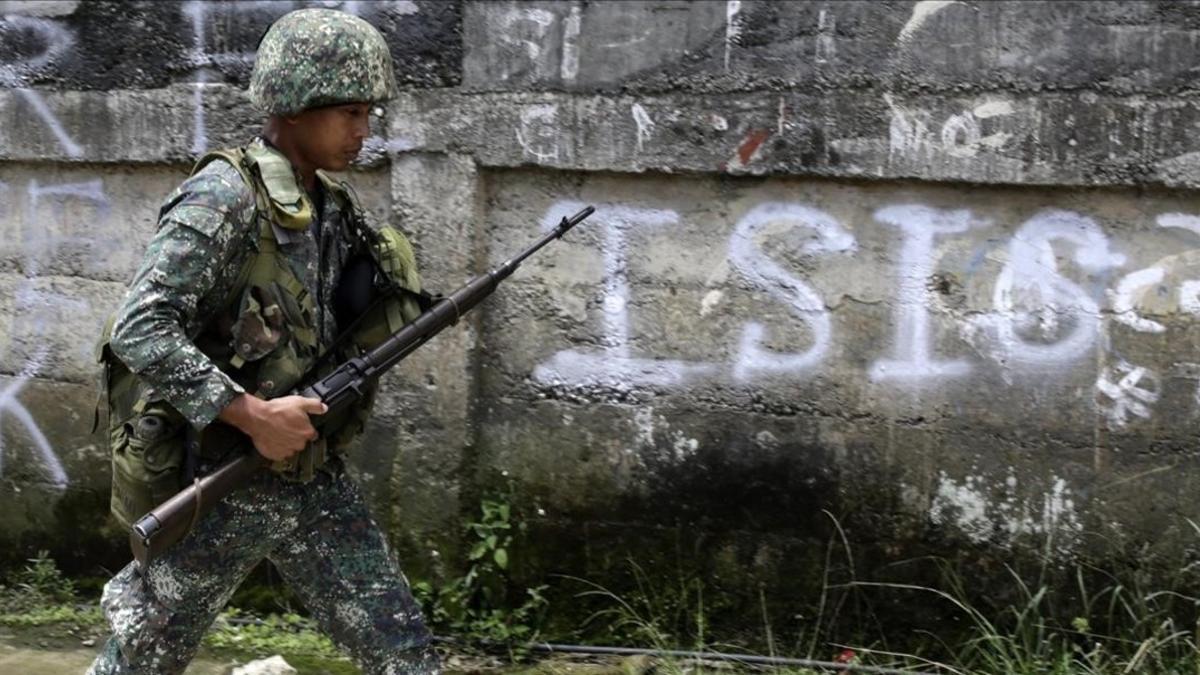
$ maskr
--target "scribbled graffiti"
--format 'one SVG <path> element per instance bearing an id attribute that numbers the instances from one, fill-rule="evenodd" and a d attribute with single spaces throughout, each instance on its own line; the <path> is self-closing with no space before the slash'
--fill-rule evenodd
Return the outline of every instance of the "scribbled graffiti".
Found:
<path id="1" fill-rule="evenodd" d="M 15 34 L 26 30 L 37 35 L 44 48 L 40 53 L 12 63 L 0 63 L 0 86 L 15 89 L 25 103 L 47 127 L 68 156 L 75 158 L 83 155 L 83 150 L 64 128 L 61 122 L 49 107 L 40 93 L 24 86 L 26 78 L 39 72 L 70 51 L 75 44 L 75 36 L 70 30 L 53 19 L 35 16 L 7 15 L 0 27 L 0 39 L 8 32 Z"/>
<path id="2" fill-rule="evenodd" d="M 1172 279 L 1179 312 L 1200 313 L 1200 279 L 1175 277 L 1200 277 L 1200 256 L 1181 255 L 1151 267 L 1118 276 L 1128 261 L 1095 220 L 1079 212 L 1051 209 L 1038 212 L 1014 229 L 994 256 L 998 270 L 987 282 L 990 305 L 959 314 L 944 307 L 937 286 L 942 245 L 978 231 L 990 232 L 1002 226 L 967 209 L 941 209 L 919 204 L 899 204 L 874 210 L 874 225 L 891 232 L 897 254 L 887 302 L 892 309 L 890 352 L 870 362 L 864 376 L 881 385 L 910 387 L 970 376 L 981 358 L 1011 383 L 1010 372 L 1067 373 L 1110 349 L 1100 338 L 1108 322 L 1152 334 L 1166 329 L 1160 321 L 1138 314 L 1146 292 Z M 629 307 L 635 290 L 629 282 L 627 246 L 634 229 L 681 227 L 684 218 L 676 211 L 623 204 L 602 205 L 597 214 L 604 227 L 604 294 L 598 351 L 565 350 L 534 368 L 534 380 L 546 385 L 683 386 L 697 378 L 725 377 L 746 384 L 765 374 L 805 378 L 821 370 L 839 337 L 827 302 L 809 280 L 779 262 L 761 243 L 765 238 L 798 229 L 808 232 L 790 258 L 797 260 L 857 255 L 859 247 L 854 230 L 822 210 L 803 203 L 771 201 L 752 206 L 734 224 L 725 248 L 729 266 L 752 290 L 784 305 L 800 324 L 785 330 L 805 338 L 807 346 L 791 354 L 767 347 L 767 328 L 755 318 L 742 323 L 728 362 L 671 360 L 631 352 Z M 1109 426 L 1119 428 L 1149 417 L 1162 395 L 1162 377 L 1151 368 L 1114 358 L 1097 366 L 1093 405 Z M 937 353 L 935 330 L 957 336 L 968 348 L 958 355 Z M 699 317 L 709 316 L 724 299 L 726 290 L 714 285 L 700 298 Z M 581 202 L 556 202 L 546 213 L 544 227 L 551 227 L 554 215 L 581 207 Z M 1111 280 L 1107 291 L 1083 286 L 1074 275 Z M 1175 227 L 1197 224 L 1181 214 L 1166 214 L 1159 222 Z"/>
<path id="3" fill-rule="evenodd" d="M 220 63 L 236 62 L 245 65 L 253 63 L 254 51 L 210 51 L 207 45 L 206 25 L 211 13 L 240 12 L 265 8 L 281 13 L 295 8 L 294 3 L 285 1 L 268 4 L 261 2 L 247 2 L 224 4 L 216 4 L 199 0 L 191 0 L 183 6 L 183 13 L 191 22 L 193 45 L 188 57 L 190 64 L 195 71 L 193 77 L 193 139 L 190 151 L 196 154 L 204 153 L 209 147 L 204 99 L 209 75 L 205 69 Z"/>
<path id="4" fill-rule="evenodd" d="M 1121 361 L 1112 369 L 1104 368 L 1101 373 L 1097 382 L 1097 402 L 1101 410 L 1107 417 L 1112 426 L 1118 427 L 1126 425 L 1131 415 L 1149 420 L 1152 414 L 1152 407 L 1160 395 L 1160 382 L 1158 377 L 1146 368 Z"/>
<path id="5" fill-rule="evenodd" d="M 651 139 L 653 130 L 655 123 L 642 105 L 636 103 L 631 106 L 631 114 L 637 126 L 637 135 L 636 146 L 639 153 L 643 150 L 645 143 Z"/>
<path id="6" fill-rule="evenodd" d="M 1010 101 L 986 97 L 972 108 L 945 116 L 939 123 L 939 116 L 931 112 L 898 103 L 891 94 L 884 94 L 884 100 L 890 111 L 888 130 L 889 153 L 892 160 L 927 159 L 942 153 L 954 158 L 973 158 L 982 150 L 995 150 L 1003 147 L 1016 136 L 1016 131 L 1025 121 Z"/>
<path id="7" fill-rule="evenodd" d="M 71 51 L 75 43 L 75 35 L 60 23 L 50 18 L 14 14 L 5 16 L 0 33 L 0 37 L 10 34 L 14 35 L 27 31 L 36 35 L 44 48 L 40 53 L 12 63 L 0 64 L 0 84 L 6 87 L 22 87 L 26 78 L 37 73 Z"/>
<path id="8" fill-rule="evenodd" d="M 112 205 L 100 179 L 68 183 L 46 184 L 32 178 L 27 184 L 23 209 L 16 219 L 21 225 L 18 247 L 22 274 L 14 289 L 12 301 L 13 312 L 8 325 L 9 351 L 6 358 L 19 364 L 19 370 L 0 392 L 0 475 L 3 475 L 6 454 L 13 451 L 5 445 L 12 437 L 12 429 L 20 429 L 28 440 L 49 483 L 60 488 L 68 486 L 69 480 L 62 464 L 36 417 L 22 401 L 20 396 L 32 380 L 53 377 L 48 367 L 55 346 L 54 327 L 63 325 L 65 316 L 86 316 L 94 312 L 88 301 L 57 290 L 45 281 L 56 273 L 52 261 L 84 251 L 83 264 L 99 264 L 121 244 L 113 237 L 100 234 L 80 235 L 60 230 L 57 226 L 86 208 L 91 222 L 105 222 Z M 13 207 L 11 186 L 0 184 L 0 203 Z M 77 345 L 82 359 L 91 350 L 84 340 Z"/>
<path id="9" fill-rule="evenodd" d="M 191 84 L 193 91 L 193 139 L 190 152 L 199 155 L 208 150 L 210 142 L 208 136 L 205 103 L 205 93 L 211 85 L 212 76 L 209 71 L 212 67 L 233 65 L 242 68 L 248 68 L 253 64 L 255 49 L 235 50 L 224 48 L 219 44 L 210 45 L 207 27 L 212 20 L 232 15 L 236 17 L 252 12 L 262 14 L 269 20 L 305 5 L 292 0 L 240 0 L 236 2 L 213 2 L 209 0 L 190 0 L 183 5 L 183 13 L 190 23 L 193 43 L 187 58 L 193 72 Z M 362 3 L 355 1 L 324 3 L 354 14 L 360 14 L 363 9 Z M 410 1 L 392 2 L 393 9 L 400 14 L 414 14 L 418 8 Z"/>
<path id="10" fill-rule="evenodd" d="M 556 19 L 555 13 L 537 8 L 521 8 L 515 11 L 504 14 L 500 21 L 501 30 L 499 36 L 501 40 L 512 47 L 532 63 L 540 62 L 550 30 Z M 510 77 L 512 73 L 506 72 L 504 78 Z M 570 65 L 563 65 L 570 70 Z"/>
<path id="11" fill-rule="evenodd" d="M 526 154 L 541 162 L 559 159 L 559 135 L 561 131 L 559 123 L 559 108 L 557 104 L 535 104 L 524 108 L 520 114 L 520 124 L 516 131 L 516 139 Z"/>

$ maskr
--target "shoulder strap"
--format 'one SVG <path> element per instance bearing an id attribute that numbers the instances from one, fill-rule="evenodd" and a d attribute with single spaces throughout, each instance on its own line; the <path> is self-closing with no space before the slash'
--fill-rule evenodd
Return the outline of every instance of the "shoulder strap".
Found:
<path id="1" fill-rule="evenodd" d="M 361 206 L 356 195 L 348 184 L 343 181 L 336 181 L 322 170 L 317 170 L 316 174 L 328 193 L 332 196 L 343 216 L 343 220 L 347 223 L 350 236 L 356 249 L 374 256 L 373 249 L 376 244 L 376 235 L 365 223 Z"/>
<path id="2" fill-rule="evenodd" d="M 243 160 L 245 153 L 242 148 L 228 148 L 210 151 L 201 157 L 194 165 L 189 175 L 194 175 L 198 173 L 214 160 L 219 159 L 224 159 L 242 174 L 246 178 L 243 164 Z"/>
<path id="3" fill-rule="evenodd" d="M 259 182 L 252 173 L 246 159 L 246 152 L 244 148 L 229 148 L 209 152 L 200 158 L 193 167 L 190 175 L 195 175 L 217 159 L 222 159 L 229 163 L 239 174 L 247 187 L 254 194 L 256 208 L 259 214 L 268 213 L 266 201 L 267 197 L 259 187 Z"/>
<path id="4" fill-rule="evenodd" d="M 239 299 L 247 284 L 251 282 L 255 269 L 263 266 L 263 262 L 272 263 L 274 254 L 277 249 L 274 234 L 271 228 L 267 198 L 247 163 L 245 149 L 240 147 L 216 150 L 208 152 L 197 161 L 192 170 L 191 175 L 195 175 L 214 161 L 220 159 L 225 160 L 238 172 L 244 183 L 254 196 L 255 204 L 255 219 L 259 224 L 258 250 L 252 252 L 239 272 L 238 280 L 231 288 L 227 297 L 222 300 L 220 307 L 228 307 Z"/>

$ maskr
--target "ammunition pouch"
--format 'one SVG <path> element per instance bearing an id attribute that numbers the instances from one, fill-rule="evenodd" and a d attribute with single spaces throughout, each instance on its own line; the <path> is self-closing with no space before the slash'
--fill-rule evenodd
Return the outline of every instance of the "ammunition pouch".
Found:
<path id="1" fill-rule="evenodd" d="M 183 416 L 163 401 L 152 401 L 153 392 L 124 366 L 111 352 L 108 341 L 112 321 L 104 331 L 97 350 L 97 359 L 101 366 L 100 397 L 93 432 L 98 425 L 100 403 L 106 402 L 109 413 L 108 437 L 111 454 L 112 487 L 110 501 L 110 510 L 118 521 L 127 527 L 182 488 L 187 456 L 186 440 L 188 423 Z"/>
<path id="2" fill-rule="evenodd" d="M 384 227 L 374 233 L 369 246 L 370 254 L 378 267 L 380 280 L 370 294 L 371 302 L 358 319 L 353 334 L 353 341 L 358 350 L 367 351 L 377 346 L 421 313 L 421 283 L 416 267 L 414 250 L 403 234 L 391 227 Z"/>

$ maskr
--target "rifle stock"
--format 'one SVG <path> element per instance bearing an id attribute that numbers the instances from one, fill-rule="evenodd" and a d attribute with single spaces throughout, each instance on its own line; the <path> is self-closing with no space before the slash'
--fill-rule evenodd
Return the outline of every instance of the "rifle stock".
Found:
<path id="1" fill-rule="evenodd" d="M 327 415 L 359 400 L 369 385 L 434 336 L 457 321 L 495 290 L 499 283 L 512 274 L 523 261 L 551 241 L 558 238 L 594 212 L 594 207 L 588 206 L 569 218 L 564 216 L 556 228 L 516 256 L 507 260 L 496 268 L 475 278 L 438 302 L 366 354 L 343 363 L 333 371 L 300 391 L 300 395 L 321 400 L 328 406 Z M 226 462 L 211 473 L 195 481 L 133 524 L 130 534 L 130 544 L 135 558 L 143 568 L 173 544 L 184 537 L 198 520 L 212 510 L 221 499 L 248 482 L 257 471 L 270 463 L 256 451 L 252 450 Z"/>

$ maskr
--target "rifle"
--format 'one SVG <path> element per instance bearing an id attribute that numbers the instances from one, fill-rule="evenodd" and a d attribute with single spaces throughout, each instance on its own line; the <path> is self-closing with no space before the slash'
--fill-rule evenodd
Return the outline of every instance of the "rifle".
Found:
<path id="1" fill-rule="evenodd" d="M 326 417 L 343 410 L 361 398 L 368 386 L 434 336 L 458 320 L 494 291 L 501 282 L 513 273 L 522 262 L 551 241 L 560 238 L 569 230 L 594 212 L 594 207 L 588 206 L 569 218 L 564 216 L 556 228 L 526 249 L 489 272 L 479 275 L 451 294 L 443 297 L 379 345 L 362 356 L 345 361 L 332 372 L 300 390 L 299 395 L 320 400 L 328 406 Z M 201 477 L 139 519 L 131 528 L 130 543 L 135 558 L 143 569 L 171 545 L 185 536 L 199 519 L 212 510 L 221 499 L 249 481 L 256 472 L 270 463 L 252 447 L 249 452 L 224 463 L 211 473 Z M 238 432 L 242 440 L 249 440 Z"/>

